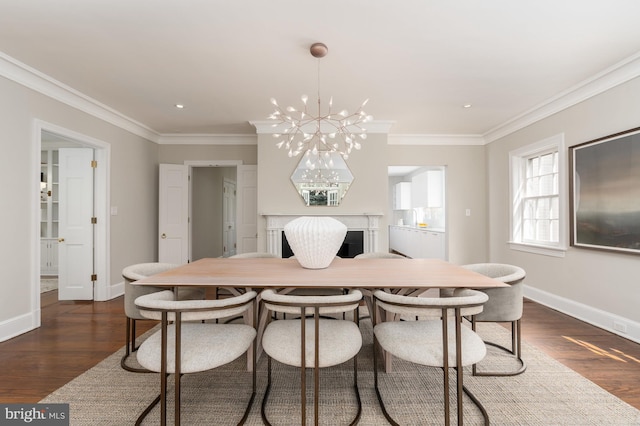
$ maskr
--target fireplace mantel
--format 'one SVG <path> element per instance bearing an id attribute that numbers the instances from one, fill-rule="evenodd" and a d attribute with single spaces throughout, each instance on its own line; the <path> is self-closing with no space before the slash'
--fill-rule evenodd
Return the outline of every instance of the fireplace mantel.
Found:
<path id="1" fill-rule="evenodd" d="M 287 214 L 277 213 L 269 214 L 263 213 L 262 215 L 266 220 L 266 228 L 267 250 L 271 253 L 282 257 L 282 232 L 286 224 L 292 220 L 302 216 L 326 216 L 331 217 L 345 224 L 349 230 L 357 231 L 359 230 L 363 231 L 363 246 L 365 253 L 378 251 L 379 223 L 379 219 L 384 215 L 381 213 L 360 213 L 335 215 L 319 214 Z"/>

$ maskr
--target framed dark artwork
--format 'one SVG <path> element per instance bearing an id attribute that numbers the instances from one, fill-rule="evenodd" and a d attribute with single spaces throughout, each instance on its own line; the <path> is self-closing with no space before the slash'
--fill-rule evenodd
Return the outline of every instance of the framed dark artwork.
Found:
<path id="1" fill-rule="evenodd" d="M 640 254 L 640 127 L 573 146 L 569 149 L 570 169 L 571 245 L 577 247 L 617 251 Z"/>

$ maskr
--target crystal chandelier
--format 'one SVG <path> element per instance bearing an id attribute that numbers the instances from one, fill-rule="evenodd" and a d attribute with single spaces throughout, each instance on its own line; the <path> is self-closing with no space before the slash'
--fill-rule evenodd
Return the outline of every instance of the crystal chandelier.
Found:
<path id="1" fill-rule="evenodd" d="M 328 52 L 327 46 L 322 43 L 314 43 L 310 48 L 311 55 L 318 59 L 318 81 L 317 116 L 309 111 L 307 104 L 308 98 L 306 94 L 301 97 L 304 106 L 301 111 L 289 105 L 284 109 L 280 107 L 275 99 L 271 97 L 271 103 L 275 106 L 275 110 L 268 118 L 274 121 L 273 127 L 281 127 L 285 129 L 280 133 L 272 135 L 279 140 L 276 147 L 287 149 L 289 157 L 297 156 L 304 151 L 307 156 L 311 153 L 318 159 L 318 153 L 325 152 L 334 152 L 339 154 L 346 160 L 353 149 L 358 150 L 362 147 L 359 141 L 367 138 L 366 130 L 362 125 L 373 120 L 372 116 L 366 114 L 363 109 L 367 103 L 368 99 L 353 113 L 349 114 L 347 110 L 332 112 L 332 96 L 329 101 L 326 113 L 322 113 L 319 89 L 319 59 L 325 56 Z"/>

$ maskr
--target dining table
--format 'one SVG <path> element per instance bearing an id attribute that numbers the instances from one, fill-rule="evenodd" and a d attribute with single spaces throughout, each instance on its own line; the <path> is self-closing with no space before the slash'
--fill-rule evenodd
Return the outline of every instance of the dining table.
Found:
<path id="1" fill-rule="evenodd" d="M 254 290 L 259 293 L 261 289 L 281 289 L 285 292 L 298 288 L 339 289 L 359 289 L 369 293 L 379 289 L 388 289 L 389 291 L 419 294 L 430 289 L 449 289 L 462 288 L 479 289 L 509 286 L 504 283 L 440 259 L 404 259 L 368 258 L 358 259 L 336 257 L 326 269 L 308 269 L 301 266 L 295 258 L 204 258 L 134 282 L 133 285 L 164 287 L 177 290 L 181 287 L 223 287 L 238 291 Z M 260 311 L 258 321 L 258 337 L 266 324 L 266 312 Z M 249 323 L 253 323 L 252 313 L 248 313 L 244 319 Z M 261 345 L 258 338 L 258 350 Z"/>

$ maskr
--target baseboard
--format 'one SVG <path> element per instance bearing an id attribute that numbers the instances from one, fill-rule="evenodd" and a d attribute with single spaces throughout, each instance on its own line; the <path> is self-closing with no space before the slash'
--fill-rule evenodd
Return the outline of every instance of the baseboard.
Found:
<path id="1" fill-rule="evenodd" d="M 124 281 L 111 285 L 109 289 L 109 300 L 120 296 L 124 295 Z"/>
<path id="2" fill-rule="evenodd" d="M 30 331 L 40 326 L 40 309 L 21 316 L 10 319 L 1 323 L 0 324 L 0 343 Z"/>
<path id="3" fill-rule="evenodd" d="M 563 297 L 526 285 L 524 287 L 524 297 L 585 322 L 640 344 L 640 323 L 618 315 L 585 305 Z"/>

